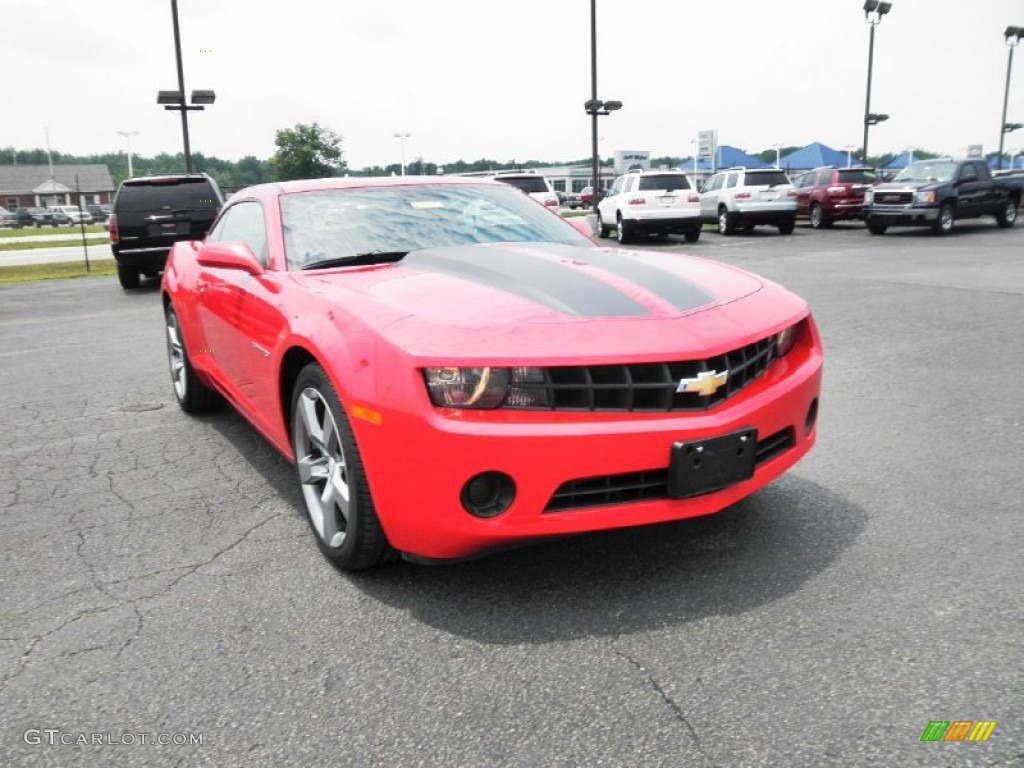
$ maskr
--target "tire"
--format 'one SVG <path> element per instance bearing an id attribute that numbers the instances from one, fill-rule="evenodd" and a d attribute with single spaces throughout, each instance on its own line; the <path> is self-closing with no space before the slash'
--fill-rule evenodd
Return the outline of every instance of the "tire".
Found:
<path id="1" fill-rule="evenodd" d="M 795 219 L 791 219 L 777 224 L 780 234 L 785 235 L 792 234 L 795 228 Z"/>
<path id="2" fill-rule="evenodd" d="M 1011 198 L 1004 202 L 1004 206 L 996 215 L 996 220 L 999 226 L 1005 228 L 1013 227 L 1017 219 L 1018 211 L 1018 203 L 1016 199 Z"/>
<path id="3" fill-rule="evenodd" d="M 955 222 L 955 211 L 953 205 L 949 203 L 944 203 L 940 206 L 938 219 L 933 223 L 932 228 L 933 233 L 940 236 L 944 236 L 950 234 L 953 230 Z"/>
<path id="4" fill-rule="evenodd" d="M 597 213 L 597 224 L 598 236 L 601 238 L 605 238 L 609 237 L 610 230 L 605 224 L 601 215 L 600 210 Z"/>
<path id="5" fill-rule="evenodd" d="M 217 409 L 223 402 L 221 395 L 201 382 L 192 367 L 173 305 L 169 304 L 165 308 L 165 322 L 167 350 L 173 388 L 179 407 L 187 413 L 197 413 Z"/>
<path id="6" fill-rule="evenodd" d="M 718 215 L 718 227 L 720 235 L 729 235 L 733 234 L 735 228 L 732 219 L 727 209 L 723 206 L 719 208 Z"/>
<path id="7" fill-rule="evenodd" d="M 337 567 L 350 572 L 385 563 L 396 555 L 389 544 L 378 519 L 355 439 L 338 395 L 323 369 L 317 363 L 309 363 L 299 374 L 291 399 L 291 437 L 296 459 L 296 471 L 309 522 L 322 554 Z"/>
<path id="8" fill-rule="evenodd" d="M 813 203 L 810 209 L 809 216 L 810 226 L 815 229 L 829 228 L 834 222 L 826 216 L 823 211 L 820 204 Z"/>
<path id="9" fill-rule="evenodd" d="M 622 219 L 620 212 L 616 217 L 617 241 L 620 244 L 626 244 L 632 237 L 633 233 L 633 229 L 632 225 Z"/>
<path id="10" fill-rule="evenodd" d="M 130 290 L 137 289 L 140 284 L 140 274 L 137 270 L 118 264 L 117 269 L 119 283 L 124 290 Z"/>
<path id="11" fill-rule="evenodd" d="M 866 226 L 872 235 L 883 235 L 887 230 L 887 225 L 874 222 L 870 218 L 865 221 Z"/>
<path id="12" fill-rule="evenodd" d="M 701 232 L 700 230 L 693 230 L 691 231 L 686 231 L 684 234 L 685 241 L 688 243 L 694 243 L 698 242 Z"/>

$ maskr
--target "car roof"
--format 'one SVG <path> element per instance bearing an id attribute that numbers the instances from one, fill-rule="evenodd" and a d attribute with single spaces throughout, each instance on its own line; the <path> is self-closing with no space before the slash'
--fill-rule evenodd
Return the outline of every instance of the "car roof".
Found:
<path id="1" fill-rule="evenodd" d="M 433 186 L 472 185 L 507 186 L 488 177 L 436 176 L 390 176 L 386 177 L 341 177 L 273 182 L 242 188 L 231 197 L 289 194 L 307 192 L 367 188 L 413 186 L 420 187 Z"/>
<path id="2" fill-rule="evenodd" d="M 140 185 L 166 183 L 170 181 L 186 179 L 205 180 L 212 180 L 207 174 L 199 173 L 191 174 L 170 174 L 152 175 L 131 177 L 124 180 L 121 184 L 135 186 Z"/>

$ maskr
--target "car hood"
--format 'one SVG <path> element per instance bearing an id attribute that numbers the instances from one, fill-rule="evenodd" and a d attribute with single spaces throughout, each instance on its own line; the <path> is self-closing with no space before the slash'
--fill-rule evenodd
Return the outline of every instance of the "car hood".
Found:
<path id="1" fill-rule="evenodd" d="M 346 269 L 303 274 L 299 279 L 310 282 L 310 288 L 341 304 L 370 301 L 376 310 L 396 319 L 377 329 L 390 341 L 415 355 L 451 354 L 468 355 L 523 355 L 564 345 L 566 351 L 588 352 L 658 347 L 680 349 L 681 318 L 704 314 L 762 291 L 765 282 L 744 271 L 702 259 L 676 254 L 542 243 L 507 243 L 472 245 L 414 251 L 395 264 L 360 270 Z M 695 336 L 695 347 L 705 346 Z"/>
<path id="2" fill-rule="evenodd" d="M 941 185 L 945 182 L 931 181 L 915 181 L 899 182 L 893 181 L 877 185 L 872 188 L 876 194 L 880 192 L 902 190 L 919 190 L 928 187 Z"/>

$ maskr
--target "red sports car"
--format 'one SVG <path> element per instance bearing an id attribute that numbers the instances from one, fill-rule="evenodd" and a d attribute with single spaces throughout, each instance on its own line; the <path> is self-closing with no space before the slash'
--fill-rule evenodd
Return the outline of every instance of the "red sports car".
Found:
<path id="1" fill-rule="evenodd" d="M 208 409 L 227 399 L 294 465 L 309 519 L 324 556 L 346 570 L 362 569 L 401 555 L 416 562 L 459 559 L 528 540 L 685 518 L 717 512 L 761 488 L 796 463 L 815 442 L 822 359 L 821 341 L 805 302 L 777 285 L 735 268 L 674 253 L 641 252 L 599 247 L 586 233 L 508 185 L 484 179 L 399 177 L 302 181 L 257 186 L 239 192 L 227 203 L 205 241 L 175 244 L 161 286 L 175 398 L 187 413 Z"/>

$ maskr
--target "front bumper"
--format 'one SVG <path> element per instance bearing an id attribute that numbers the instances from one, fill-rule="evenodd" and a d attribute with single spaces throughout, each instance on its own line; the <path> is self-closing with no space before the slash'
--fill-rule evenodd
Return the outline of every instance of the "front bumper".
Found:
<path id="1" fill-rule="evenodd" d="M 865 204 L 863 208 L 865 221 L 872 221 L 889 226 L 927 226 L 938 220 L 939 210 L 938 206 L 890 205 Z"/>
<path id="2" fill-rule="evenodd" d="M 683 519 L 717 512 L 746 497 L 784 473 L 809 451 L 816 438 L 816 414 L 821 382 L 822 351 L 813 322 L 809 318 L 807 338 L 788 355 L 776 361 L 758 380 L 713 410 L 687 413 L 622 413 L 499 411 L 477 412 L 430 408 L 420 415 L 408 410 L 383 411 L 380 425 L 352 419 L 378 514 L 391 544 L 405 553 L 424 559 L 457 559 L 535 539 Z M 673 444 L 720 436 L 746 428 L 756 428 L 759 440 L 791 430 L 792 439 L 785 448 L 758 464 L 753 477 L 721 490 L 685 499 L 656 498 L 569 509 L 551 503 L 557 490 L 572 482 L 632 473 L 665 471 Z M 514 479 L 517 496 L 508 510 L 495 518 L 481 519 L 468 514 L 459 501 L 464 486 L 475 474 L 500 471 Z"/>

